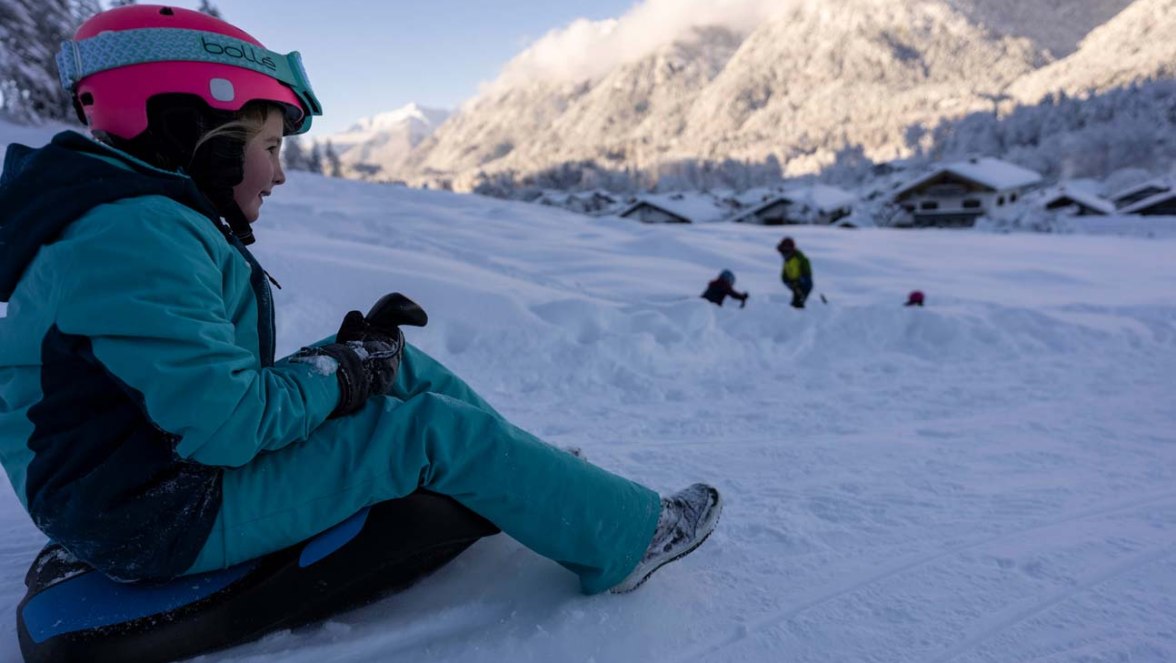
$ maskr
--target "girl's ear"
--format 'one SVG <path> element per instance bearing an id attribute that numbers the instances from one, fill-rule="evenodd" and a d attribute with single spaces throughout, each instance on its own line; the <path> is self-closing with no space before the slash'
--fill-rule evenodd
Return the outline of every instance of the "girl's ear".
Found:
<path id="1" fill-rule="evenodd" d="M 179 162 L 174 167 L 187 168 L 194 155 L 196 144 L 209 128 L 207 119 L 202 111 L 187 105 L 162 107 L 155 115 L 149 125 L 149 131 L 153 132 L 156 141 Z"/>

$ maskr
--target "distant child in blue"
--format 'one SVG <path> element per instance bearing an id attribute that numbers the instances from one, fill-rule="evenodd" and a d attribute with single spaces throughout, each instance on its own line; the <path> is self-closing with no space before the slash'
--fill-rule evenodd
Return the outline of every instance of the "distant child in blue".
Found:
<path id="1" fill-rule="evenodd" d="M 286 181 L 279 154 L 284 136 L 305 132 L 321 112 L 297 53 L 273 53 L 244 31 L 203 13 L 172 7 L 131 5 L 105 11 L 84 22 L 58 58 L 63 83 L 94 138 L 65 130 L 42 148 L 11 145 L 0 181 L 0 301 L 10 302 L 0 325 L 0 460 L 19 499 L 39 529 L 79 559 L 117 580 L 161 579 L 223 568 L 292 546 L 332 527 L 372 504 L 427 490 L 451 497 L 533 550 L 575 572 L 585 593 L 632 591 L 656 569 L 694 550 L 715 528 L 722 504 L 718 490 L 700 483 L 666 497 L 552 446 L 507 421 L 449 369 L 405 341 L 399 325 L 424 325 L 424 311 L 403 296 L 382 299 L 368 316 L 350 311 L 335 335 L 286 358 L 276 358 L 272 281 L 247 247 L 265 198 Z"/>
<path id="2" fill-rule="evenodd" d="M 722 306 L 727 296 L 740 301 L 740 308 L 745 307 L 749 294 L 736 291 L 733 287 L 737 277 L 729 270 L 723 270 L 718 277 L 710 282 L 701 297 L 717 305 Z"/>
<path id="3" fill-rule="evenodd" d="M 784 237 L 777 246 L 777 251 L 784 257 L 784 262 L 781 272 L 781 280 L 792 293 L 791 306 L 795 308 L 804 308 L 807 299 L 813 288 L 812 270 L 809 260 L 796 246 L 795 241 L 790 237 Z"/>

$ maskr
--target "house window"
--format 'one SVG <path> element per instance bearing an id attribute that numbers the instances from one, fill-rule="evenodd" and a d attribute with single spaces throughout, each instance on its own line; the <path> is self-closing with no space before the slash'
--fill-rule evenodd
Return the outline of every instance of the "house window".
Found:
<path id="1" fill-rule="evenodd" d="M 981 201 L 976 199 L 965 199 L 962 203 L 962 207 L 966 209 L 975 209 L 981 207 Z"/>
<path id="2" fill-rule="evenodd" d="M 927 187 L 925 193 L 930 196 L 937 197 L 958 197 L 966 194 L 967 188 L 961 184 L 955 183 L 942 183 Z"/>
<path id="3" fill-rule="evenodd" d="M 938 202 L 932 201 L 926 201 L 920 204 L 920 209 L 925 210 L 938 210 L 939 206 Z"/>

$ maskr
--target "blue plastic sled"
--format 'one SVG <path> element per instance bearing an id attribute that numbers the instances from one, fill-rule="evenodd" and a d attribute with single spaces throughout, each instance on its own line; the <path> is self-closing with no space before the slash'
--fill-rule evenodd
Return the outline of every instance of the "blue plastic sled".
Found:
<path id="1" fill-rule="evenodd" d="M 76 560 L 54 543 L 40 552 L 26 576 L 27 593 L 16 611 L 21 652 L 28 663 L 79 661 L 90 663 L 175 660 L 245 643 L 273 631 L 305 625 L 405 588 L 453 559 L 480 538 L 499 532 L 497 528 L 451 499 L 422 491 L 405 498 L 377 504 L 302 544 L 224 570 L 179 578 L 163 583 L 118 583 Z"/>

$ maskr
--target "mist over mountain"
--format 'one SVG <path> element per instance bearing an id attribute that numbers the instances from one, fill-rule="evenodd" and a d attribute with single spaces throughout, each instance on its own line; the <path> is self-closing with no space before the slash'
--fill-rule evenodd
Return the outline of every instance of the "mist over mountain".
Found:
<path id="1" fill-rule="evenodd" d="M 921 127 L 995 108 L 1011 99 L 1031 105 L 1056 90 L 1103 89 L 1149 78 L 1170 76 L 1176 53 L 1171 41 L 1175 0 L 1045 0 L 1024 4 L 1008 0 L 916 0 L 897 4 L 888 0 L 729 0 L 719 3 L 731 20 L 693 0 L 650 0 L 616 20 L 576 23 L 545 36 L 505 66 L 502 75 L 406 153 L 386 139 L 384 153 L 360 147 L 365 159 L 381 164 L 380 178 L 470 190 L 493 175 L 521 177 L 570 164 L 591 163 L 610 172 L 655 172 L 675 163 L 730 160 L 773 164 L 786 176 L 817 172 L 850 148 L 877 162 L 909 155 Z"/>

